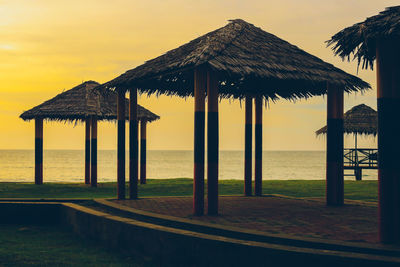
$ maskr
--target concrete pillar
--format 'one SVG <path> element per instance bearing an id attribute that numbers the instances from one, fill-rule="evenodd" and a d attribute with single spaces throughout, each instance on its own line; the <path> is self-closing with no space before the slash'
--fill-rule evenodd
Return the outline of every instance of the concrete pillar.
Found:
<path id="1" fill-rule="evenodd" d="M 85 184 L 90 184 L 90 164 L 91 164 L 90 159 L 91 157 L 90 156 L 91 150 L 90 145 L 91 125 L 91 119 L 89 118 L 88 117 L 85 121 Z"/>
<path id="2" fill-rule="evenodd" d="M 208 121 L 207 130 L 207 184 L 208 210 L 208 215 L 218 215 L 218 184 L 219 150 L 219 124 L 218 101 L 218 79 L 216 74 L 209 69 L 207 72 L 207 99 L 208 97 L 207 105 L 208 103 L 207 112 L 207 123 Z"/>
<path id="3" fill-rule="evenodd" d="M 138 131 L 137 108 L 137 89 L 130 89 L 129 108 L 129 190 L 129 195 L 130 199 L 138 199 Z"/>
<path id="4" fill-rule="evenodd" d="M 140 123 L 140 183 L 142 184 L 146 184 L 146 154 L 147 150 L 146 145 L 147 147 L 146 140 L 146 136 L 147 128 L 146 130 L 147 121 L 143 120 Z"/>
<path id="5" fill-rule="evenodd" d="M 92 118 L 91 129 L 91 180 L 90 182 L 92 187 L 97 187 L 97 119 L 94 115 Z"/>
<path id="6" fill-rule="evenodd" d="M 195 104 L 194 109 L 195 109 L 194 124 L 194 173 L 193 196 L 193 211 L 194 215 L 199 216 L 204 215 L 204 168 L 205 146 L 205 91 L 207 79 L 207 74 L 205 68 L 196 68 L 194 71 L 194 100 Z"/>
<path id="7" fill-rule="evenodd" d="M 245 196 L 251 196 L 252 194 L 252 100 L 253 102 L 252 97 L 246 97 L 245 102 L 245 154 L 244 159 L 245 157 L 244 176 L 244 192 Z"/>
<path id="8" fill-rule="evenodd" d="M 377 78 L 378 129 L 378 168 L 379 190 L 379 234 L 381 242 L 386 243 L 400 243 L 400 171 L 399 167 L 400 157 L 400 140 L 399 136 L 400 128 L 399 118 L 400 114 L 400 52 L 400 38 L 377 40 L 376 60 Z"/>
<path id="9" fill-rule="evenodd" d="M 43 182 L 43 119 L 41 118 L 35 118 L 35 184 L 39 185 L 44 183 Z"/>
<path id="10" fill-rule="evenodd" d="M 117 144 L 117 199 L 125 199 L 125 92 L 118 91 L 117 110 L 118 129 Z"/>
<path id="11" fill-rule="evenodd" d="M 262 101 L 263 100 L 262 96 L 257 96 L 255 99 L 255 195 L 257 196 L 261 196 L 262 194 L 262 148 L 263 150 L 262 139 L 263 136 L 262 131 L 262 110 L 263 106 Z"/>
<path id="12" fill-rule="evenodd" d="M 326 173 L 326 204 L 338 206 L 344 204 L 344 180 L 343 157 L 343 92 L 343 88 L 329 84 L 327 86 L 327 130 Z"/>

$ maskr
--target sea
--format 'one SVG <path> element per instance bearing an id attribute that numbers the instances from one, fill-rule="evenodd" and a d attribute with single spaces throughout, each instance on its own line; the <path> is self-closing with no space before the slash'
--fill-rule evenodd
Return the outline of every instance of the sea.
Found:
<path id="1" fill-rule="evenodd" d="M 263 180 L 314 180 L 325 179 L 325 164 L 326 156 L 325 151 L 263 151 Z M 84 181 L 84 150 L 44 150 L 44 182 L 55 182 L 64 183 Z M 149 150 L 147 154 L 147 178 L 152 179 L 179 178 L 193 178 L 193 151 L 173 151 Z M 34 182 L 34 150 L 0 150 L 0 182 Z M 243 179 L 244 171 L 244 151 L 220 151 L 219 160 L 219 179 Z M 115 150 L 98 150 L 98 182 L 115 182 L 117 175 L 117 154 Z M 363 170 L 363 180 L 377 180 L 377 170 Z M 345 176 L 345 180 L 354 180 L 355 176 Z M 345 173 L 350 174 L 352 170 L 346 170 Z M 254 160 L 253 162 L 253 176 L 254 174 Z"/>

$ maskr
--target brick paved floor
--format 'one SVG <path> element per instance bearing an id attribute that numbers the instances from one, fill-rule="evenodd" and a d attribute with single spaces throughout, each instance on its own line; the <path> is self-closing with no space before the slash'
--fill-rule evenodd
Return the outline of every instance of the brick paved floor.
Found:
<path id="1" fill-rule="evenodd" d="M 252 229 L 277 234 L 287 234 L 299 236 L 314 237 L 350 241 L 370 242 L 374 243 L 378 242 L 377 235 L 377 208 L 372 206 L 350 204 L 340 207 L 326 207 L 322 199 L 299 199 L 285 198 L 273 196 L 255 197 L 227 196 L 220 198 L 220 215 L 216 216 L 205 216 L 197 217 L 192 215 L 192 197 L 175 197 L 145 198 L 137 200 L 132 200 L 114 201 L 120 204 L 143 210 L 174 216 L 238 227 L 245 229 Z"/>

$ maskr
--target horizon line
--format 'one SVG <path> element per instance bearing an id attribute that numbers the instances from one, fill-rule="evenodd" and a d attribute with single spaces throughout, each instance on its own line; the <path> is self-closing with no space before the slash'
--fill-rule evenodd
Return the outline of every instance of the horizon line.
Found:
<path id="1" fill-rule="evenodd" d="M 291 150 L 287 149 L 283 150 L 262 150 L 264 153 L 264 151 L 269 152 L 283 152 L 287 151 L 294 152 L 292 151 L 307 152 L 316 152 L 327 151 L 325 150 L 313 150 L 295 149 Z M 178 151 L 193 152 L 193 150 L 183 149 L 149 149 L 145 151 Z M 85 149 L 65 149 L 54 148 L 50 149 L 44 149 L 44 151 L 85 151 Z M 33 151 L 36 149 L 22 149 L 19 148 L 15 149 L 0 149 L 0 151 L 24 151 L 29 150 Z M 224 149 L 218 151 L 235 152 L 240 151 L 244 151 L 244 148 L 243 150 L 239 150 Z M 118 149 L 98 149 L 98 151 L 115 151 Z M 127 152 L 130 149 L 126 149 Z M 207 149 L 204 150 L 207 151 Z M 254 151 L 254 150 L 255 149 L 251 150 Z"/>

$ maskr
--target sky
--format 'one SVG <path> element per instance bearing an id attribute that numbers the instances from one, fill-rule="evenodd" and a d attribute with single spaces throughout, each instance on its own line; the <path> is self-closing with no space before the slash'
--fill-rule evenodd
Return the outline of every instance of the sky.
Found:
<path id="1" fill-rule="evenodd" d="M 342 29 L 378 13 L 386 7 L 396 5 L 399 1 L 353 0 L 281 0 L 277 1 L 253 0 L 243 1 L 229 0 L 150 0 L 146 1 L 118 0 L 88 0 L 82 1 L 68 0 L 0 1 L 0 149 L 34 149 L 34 122 L 25 122 L 18 117 L 21 113 L 87 80 L 94 80 L 101 83 L 111 80 L 124 72 L 206 33 L 226 25 L 229 19 L 241 18 L 354 75 L 370 83 L 373 89 L 364 93 L 345 95 L 345 111 L 358 104 L 364 103 L 376 109 L 376 72 L 369 70 L 357 70 L 356 62 L 344 62 L 333 54 L 331 49 L 326 47 L 325 41 Z M 326 97 L 314 97 L 309 99 L 293 102 L 282 100 L 269 104 L 263 111 L 263 150 L 325 150 L 327 139 L 315 136 L 315 131 L 326 124 Z M 137 102 L 162 117 L 148 126 L 148 150 L 193 150 L 193 98 L 183 99 L 176 97 L 142 95 Z M 220 150 L 244 150 L 244 103 L 223 99 L 220 103 Z M 58 122 L 44 122 L 44 149 L 84 149 L 84 125 Z M 98 142 L 99 149 L 116 149 L 116 123 L 102 121 L 99 125 Z M 358 138 L 360 146 L 376 147 L 376 140 L 371 137 Z M 345 137 L 345 146 L 350 147 L 353 143 L 353 136 Z"/>

